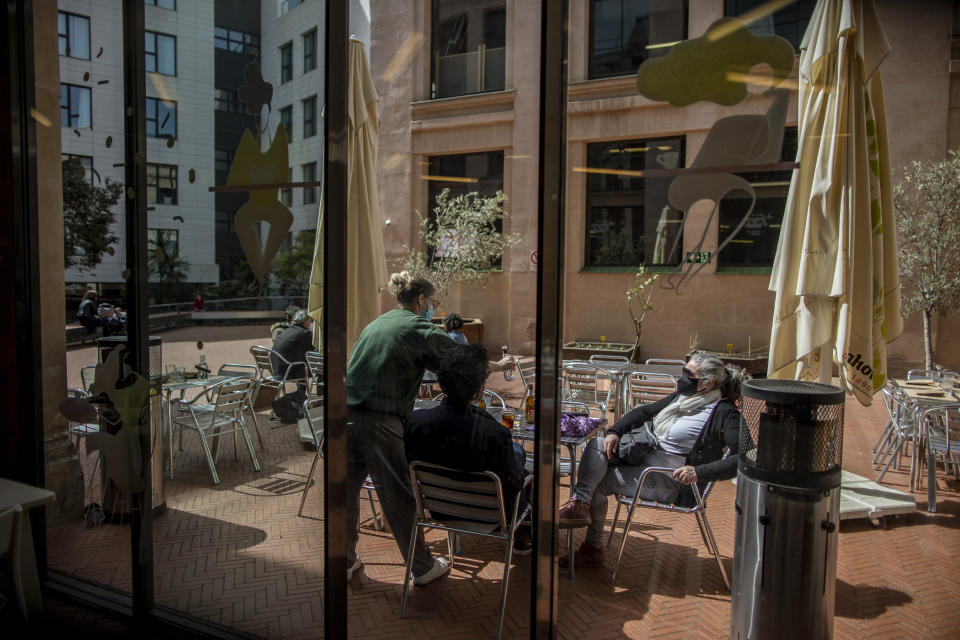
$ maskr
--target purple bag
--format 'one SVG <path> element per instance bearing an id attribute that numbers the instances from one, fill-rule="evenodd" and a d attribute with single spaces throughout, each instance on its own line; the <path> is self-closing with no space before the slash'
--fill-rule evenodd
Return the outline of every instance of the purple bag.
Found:
<path id="1" fill-rule="evenodd" d="M 561 436 L 571 438 L 582 438 L 604 423 L 603 419 L 598 418 L 592 418 L 586 415 L 567 413 L 561 413 Z M 534 426 L 529 426 L 526 430 L 534 430 Z"/>

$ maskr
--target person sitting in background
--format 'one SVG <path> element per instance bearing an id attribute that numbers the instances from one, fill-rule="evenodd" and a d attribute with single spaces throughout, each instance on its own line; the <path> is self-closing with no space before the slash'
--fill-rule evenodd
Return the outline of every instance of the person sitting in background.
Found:
<path id="1" fill-rule="evenodd" d="M 274 342 L 274 350 L 292 364 L 290 366 L 291 370 L 287 376 L 288 379 L 304 379 L 308 374 L 305 363 L 307 351 L 315 350 L 313 343 L 313 334 L 311 328 L 314 319 L 304 310 L 298 310 L 293 314 L 291 324 L 282 331 Z M 288 366 L 271 353 L 271 359 L 275 375 L 281 377 L 287 372 Z M 298 382 L 298 389 L 305 391 L 307 386 Z"/>
<path id="2" fill-rule="evenodd" d="M 95 290 L 88 290 L 85 293 L 78 309 L 77 318 L 81 325 L 85 327 L 89 333 L 95 333 L 97 328 L 103 325 L 98 312 L 97 297 L 99 296 Z"/>
<path id="3" fill-rule="evenodd" d="M 301 311 L 300 307 L 294 305 L 290 305 L 285 310 L 283 319 L 279 322 L 273 324 L 270 329 L 271 337 L 275 347 L 279 337 L 283 331 L 293 324 L 293 318 L 298 311 Z"/>
<path id="4" fill-rule="evenodd" d="M 689 359 L 677 386 L 677 391 L 657 402 L 641 405 L 624 416 L 612 427 L 604 439 L 594 438 L 582 455 L 577 482 L 571 492 L 571 499 L 559 509 L 559 523 L 570 526 L 588 526 L 585 540 L 574 555 L 575 566 L 594 566 L 603 564 L 602 540 L 604 523 L 607 516 L 607 496 L 613 494 L 633 496 L 643 471 L 649 467 L 666 467 L 674 469 L 672 476 L 653 472 L 646 477 L 640 498 L 672 504 L 683 503 L 693 496 L 687 485 L 698 483 L 702 491 L 704 483 L 736 477 L 738 458 L 740 414 L 735 405 L 740 396 L 743 371 L 707 354 L 696 354 Z M 652 428 L 660 443 L 643 458 L 642 464 L 628 464 L 620 460 L 618 454 L 621 436 L 643 426 L 652 420 Z M 568 557 L 560 557 L 560 567 L 568 566 Z M 724 447 L 729 449 L 730 455 L 723 459 Z"/>
<path id="5" fill-rule="evenodd" d="M 444 324 L 448 335 L 457 343 L 463 345 L 468 344 L 467 338 L 462 330 L 464 324 L 462 319 L 459 315 L 452 313 L 446 317 Z"/>
<path id="6" fill-rule="evenodd" d="M 481 397 L 488 372 L 487 349 L 481 344 L 455 346 L 448 350 L 437 372 L 440 386 L 445 395 L 439 407 L 414 411 L 404 419 L 404 443 L 407 462 L 417 461 L 440 465 L 462 471 L 493 471 L 501 481 L 505 503 L 508 509 L 512 508 L 514 499 L 519 500 L 518 513 L 522 512 L 529 501 L 521 490 L 525 475 L 525 451 L 521 445 L 513 442 L 511 432 L 489 414 L 472 404 Z M 529 528 L 524 527 L 517 530 L 514 553 L 525 556 L 532 548 Z"/>

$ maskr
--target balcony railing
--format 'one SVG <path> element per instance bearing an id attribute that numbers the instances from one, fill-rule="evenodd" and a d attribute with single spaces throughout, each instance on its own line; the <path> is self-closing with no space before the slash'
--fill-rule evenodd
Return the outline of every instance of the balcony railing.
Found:
<path id="1" fill-rule="evenodd" d="M 434 71 L 435 75 L 434 90 L 434 98 L 441 98 L 503 90 L 505 86 L 505 47 L 488 48 L 482 43 L 476 51 L 445 56 L 435 55 Z"/>

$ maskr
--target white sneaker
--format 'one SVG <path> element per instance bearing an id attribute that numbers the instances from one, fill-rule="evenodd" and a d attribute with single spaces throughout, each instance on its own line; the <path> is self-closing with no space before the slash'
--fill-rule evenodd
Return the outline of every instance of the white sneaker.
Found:
<path id="1" fill-rule="evenodd" d="M 347 582 L 349 583 L 352 579 L 355 573 L 360 570 L 363 566 L 361 561 L 358 556 L 350 567 L 348 567 L 347 572 Z"/>
<path id="2" fill-rule="evenodd" d="M 428 584 L 439 578 L 446 576 L 450 572 L 450 567 L 445 557 L 434 556 L 434 565 L 429 571 L 422 575 L 418 576 L 414 576 L 413 581 L 414 585 L 419 586 L 423 586 Z"/>

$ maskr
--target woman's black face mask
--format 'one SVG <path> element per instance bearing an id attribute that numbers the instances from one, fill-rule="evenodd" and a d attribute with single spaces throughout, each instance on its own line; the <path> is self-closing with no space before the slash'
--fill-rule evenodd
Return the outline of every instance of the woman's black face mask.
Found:
<path id="1" fill-rule="evenodd" d="M 685 366 L 682 371 L 682 375 L 677 382 L 677 390 L 682 395 L 692 395 L 697 392 L 699 383 L 699 378 L 695 377 Z"/>

